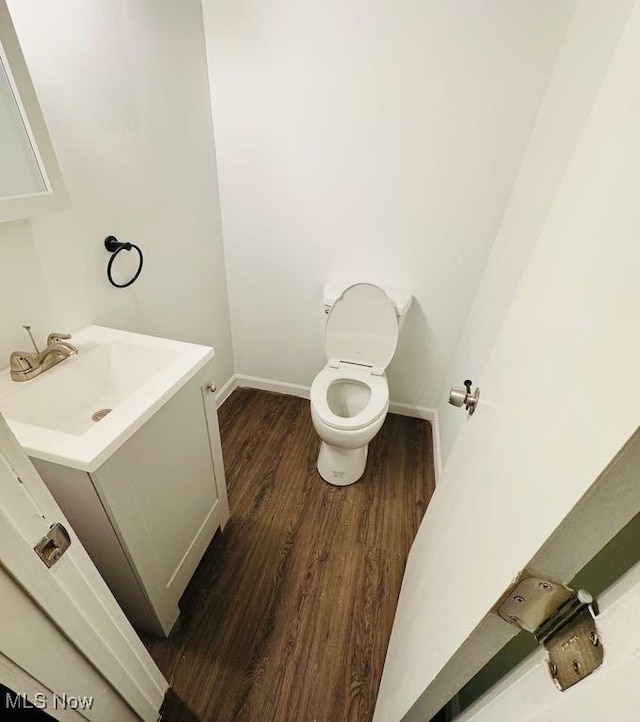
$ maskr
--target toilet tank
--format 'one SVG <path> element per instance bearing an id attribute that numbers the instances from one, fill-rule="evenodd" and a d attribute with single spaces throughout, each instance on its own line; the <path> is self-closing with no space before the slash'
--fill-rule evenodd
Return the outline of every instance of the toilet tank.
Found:
<path id="1" fill-rule="evenodd" d="M 358 283 L 371 283 L 377 286 L 384 291 L 389 298 L 395 310 L 398 321 L 399 330 L 402 330 L 406 316 L 412 302 L 412 294 L 403 290 L 390 288 L 373 282 L 360 280 L 361 281 L 336 281 L 328 282 L 324 288 L 324 310 L 326 315 L 335 303 L 342 295 L 347 288 Z"/>

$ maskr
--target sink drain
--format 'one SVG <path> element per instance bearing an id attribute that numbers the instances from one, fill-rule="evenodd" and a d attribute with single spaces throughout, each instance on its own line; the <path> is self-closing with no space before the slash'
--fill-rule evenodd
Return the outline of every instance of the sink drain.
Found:
<path id="1" fill-rule="evenodd" d="M 92 416 L 92 421 L 97 422 L 103 419 L 106 415 L 110 413 L 112 409 L 108 408 L 106 408 L 95 412 Z"/>

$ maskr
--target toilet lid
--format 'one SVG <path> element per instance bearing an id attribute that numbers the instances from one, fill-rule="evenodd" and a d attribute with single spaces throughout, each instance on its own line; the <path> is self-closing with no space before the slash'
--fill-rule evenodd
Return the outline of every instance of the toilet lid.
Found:
<path id="1" fill-rule="evenodd" d="M 330 365 L 337 367 L 340 361 L 371 366 L 374 374 L 382 375 L 393 356 L 396 348 L 398 336 L 398 327 L 395 309 L 385 292 L 377 286 L 367 283 L 360 283 L 348 287 L 332 307 L 325 325 L 324 345 Z"/>

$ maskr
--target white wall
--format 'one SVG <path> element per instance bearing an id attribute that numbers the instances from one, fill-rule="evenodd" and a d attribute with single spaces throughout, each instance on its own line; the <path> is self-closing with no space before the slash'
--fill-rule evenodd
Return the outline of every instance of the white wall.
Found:
<path id="1" fill-rule="evenodd" d="M 233 372 L 233 364 L 220 223 L 214 146 L 200 1 L 196 0 L 95 0 L 89 3 L 64 0 L 9 0 L 9 5 L 71 199 L 72 210 L 0 226 L 0 366 L 6 365 L 10 351 L 29 345 L 21 325 L 31 323 L 40 340 L 50 331 L 73 331 L 91 322 L 216 346 L 217 381 L 222 384 Z M 132 288 L 117 290 L 107 283 L 105 271 L 108 255 L 102 244 L 108 233 L 141 245 L 146 257 L 142 275 Z"/>
<path id="2" fill-rule="evenodd" d="M 575 1 L 571 0 L 487 0 L 483 3 L 449 0 L 398 3 L 366 0 L 262 3 L 257 0 L 203 0 L 212 93 L 236 368 L 236 372 L 308 386 L 326 361 L 322 344 L 322 287 L 326 279 L 348 275 L 409 289 L 416 298 L 389 373 L 392 400 L 435 408 L 487 256 L 494 239 Z"/>
<path id="3" fill-rule="evenodd" d="M 540 235 L 560 183 L 578 142 L 624 26 L 634 4 L 633 0 L 613 0 L 604 4 L 599 0 L 579 0 L 541 108 L 517 179 L 451 366 L 448 370 L 444 393 L 438 406 L 442 459 L 444 463 L 467 415 L 448 404 L 449 387 L 469 377 L 481 385 L 482 372 L 531 253 Z M 526 394 L 526 379 L 522 379 L 523 390 Z"/>

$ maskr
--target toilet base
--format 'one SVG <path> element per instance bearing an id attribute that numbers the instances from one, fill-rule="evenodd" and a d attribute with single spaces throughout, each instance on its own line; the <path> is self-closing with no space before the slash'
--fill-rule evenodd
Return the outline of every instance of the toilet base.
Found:
<path id="1" fill-rule="evenodd" d="M 354 449 L 348 449 L 331 446 L 322 440 L 317 463 L 317 469 L 321 477 L 330 484 L 338 486 L 346 486 L 357 482 L 363 474 L 365 469 L 368 451 L 368 445 Z"/>

